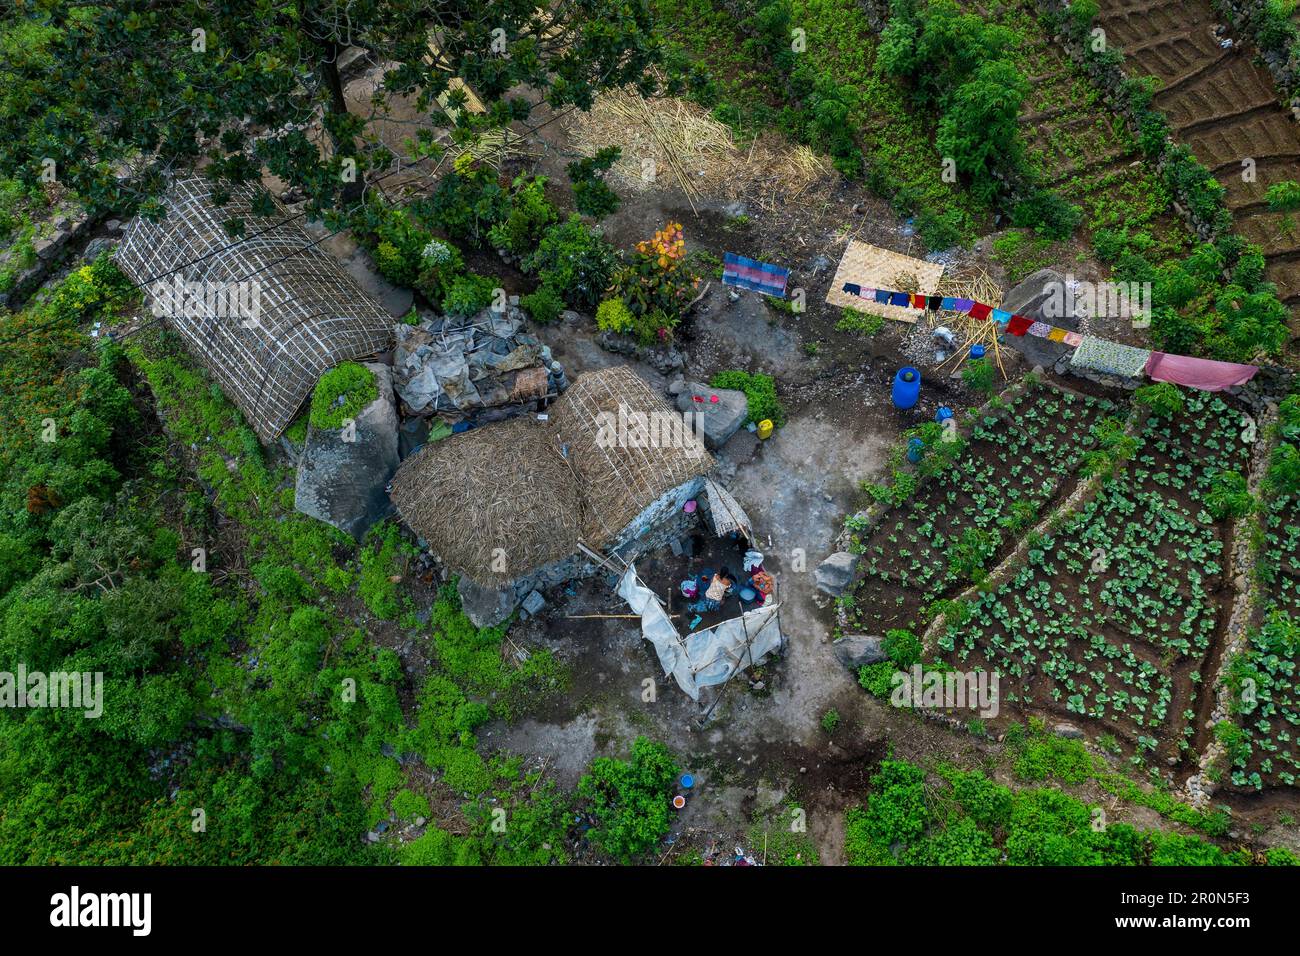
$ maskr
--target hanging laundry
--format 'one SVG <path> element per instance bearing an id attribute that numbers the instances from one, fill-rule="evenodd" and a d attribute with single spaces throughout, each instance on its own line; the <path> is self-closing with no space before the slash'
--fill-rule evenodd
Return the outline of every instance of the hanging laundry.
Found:
<path id="1" fill-rule="evenodd" d="M 1027 331 L 1029 335 L 1042 338 L 1048 338 L 1054 327 L 1039 321 L 1032 322 Z"/>
<path id="2" fill-rule="evenodd" d="M 1093 336 L 1084 336 L 1071 359 L 1071 366 L 1126 378 L 1135 378 L 1144 372 L 1151 357 L 1151 351 L 1104 340 Z"/>
<path id="3" fill-rule="evenodd" d="M 1003 310 L 994 308 L 991 312 L 992 320 L 997 323 L 1004 325 L 1008 323 L 1012 316 L 1012 314 Z"/>
<path id="4" fill-rule="evenodd" d="M 1259 370 L 1257 366 L 1203 359 L 1157 352 L 1152 352 L 1145 368 L 1146 374 L 1155 381 L 1172 383 L 1206 391 L 1216 392 L 1247 383 Z"/>
<path id="5" fill-rule="evenodd" d="M 973 299 L 959 297 L 953 300 L 953 310 L 958 312 L 965 313 L 971 312 L 972 308 L 975 304 Z"/>
<path id="6" fill-rule="evenodd" d="M 1033 323 L 1030 319 L 1021 315 L 1012 315 L 1009 320 L 1007 327 L 1008 333 L 1014 336 L 1023 336 L 1028 330 Z"/>
<path id="7" fill-rule="evenodd" d="M 906 292 L 891 292 L 888 304 L 899 307 L 910 307 L 911 301 L 911 297 Z"/>
<path id="8" fill-rule="evenodd" d="M 941 309 L 949 311 L 956 311 L 956 305 L 957 299 L 953 297 L 942 297 L 940 304 Z"/>
<path id="9" fill-rule="evenodd" d="M 986 320 L 992 311 L 990 306 L 977 302 L 972 304 L 969 314 L 978 320 Z"/>
<path id="10" fill-rule="evenodd" d="M 789 269 L 726 252 L 724 258 L 723 285 L 730 285 L 778 298 L 784 298 L 789 274 Z"/>
<path id="11" fill-rule="evenodd" d="M 859 284 L 851 283 L 845 283 L 843 286 L 843 291 L 848 294 L 855 296 L 861 296 L 861 287 Z"/>
<path id="12" fill-rule="evenodd" d="M 920 309 L 925 309 L 927 306 L 927 297 L 920 294 L 911 294 L 911 304 L 913 308 Z"/>
<path id="13" fill-rule="evenodd" d="M 932 310 L 937 310 L 942 307 L 943 297 L 935 295 L 927 296 L 927 307 Z"/>
<path id="14" fill-rule="evenodd" d="M 1067 331 L 1063 340 L 1066 345 L 1077 348 L 1083 342 L 1083 337 L 1080 333 Z"/>
<path id="15" fill-rule="evenodd" d="M 1064 329 L 1054 327 L 1050 327 L 1047 337 L 1050 341 L 1064 343 L 1068 332 Z"/>
<path id="16" fill-rule="evenodd" d="M 877 289 L 875 295 L 875 301 L 879 304 L 888 304 L 891 300 L 891 292 L 887 290 Z"/>

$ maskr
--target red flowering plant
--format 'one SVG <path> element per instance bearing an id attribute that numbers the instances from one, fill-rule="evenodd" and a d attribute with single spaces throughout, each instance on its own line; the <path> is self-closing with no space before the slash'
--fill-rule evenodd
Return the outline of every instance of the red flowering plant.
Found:
<path id="1" fill-rule="evenodd" d="M 687 264 L 682 224 L 670 221 L 649 239 L 636 244 L 614 276 L 614 287 L 635 318 L 635 332 L 642 341 L 670 341 L 700 279 Z"/>

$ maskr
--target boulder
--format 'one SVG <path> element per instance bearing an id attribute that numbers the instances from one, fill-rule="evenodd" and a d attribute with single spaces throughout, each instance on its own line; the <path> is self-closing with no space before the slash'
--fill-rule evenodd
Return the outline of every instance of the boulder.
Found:
<path id="1" fill-rule="evenodd" d="M 480 585 L 467 576 L 463 575 L 459 578 L 457 589 L 461 599 L 463 612 L 477 628 L 492 627 L 505 621 L 515 609 L 517 603 L 514 591 L 511 587 L 496 588 Z"/>
<path id="2" fill-rule="evenodd" d="M 852 581 L 858 564 L 860 560 L 859 556 L 846 552 L 833 553 L 819 564 L 815 571 L 815 577 L 818 589 L 833 596 L 840 596 Z"/>
<path id="3" fill-rule="evenodd" d="M 1058 327 L 1074 331 L 1078 329 L 1078 316 L 1074 313 L 1072 297 L 1063 294 L 1067 280 L 1065 276 L 1051 269 L 1042 269 L 1030 275 L 1006 293 L 1000 305 L 1001 309 Z M 1047 367 L 1052 366 L 1061 358 L 1074 352 L 1070 347 L 1041 337 L 1027 335 L 1007 337 L 1007 342 L 1020 351 L 1030 363 Z M 1067 315 L 1053 314 L 1059 309 L 1047 307 L 1050 299 L 1056 299 L 1055 305 L 1067 305 Z"/>
<path id="4" fill-rule="evenodd" d="M 386 489 L 398 466 L 398 419 L 393 398 L 391 375 L 387 366 L 366 363 L 376 378 L 379 396 L 357 414 L 354 429 L 320 430 L 310 426 L 299 463 L 295 491 L 295 508 L 360 539 L 371 526 L 391 513 L 392 507 Z"/>
<path id="5" fill-rule="evenodd" d="M 677 408 L 690 420 L 690 416 L 697 416 L 702 420 L 700 425 L 707 447 L 716 450 L 726 443 L 743 425 L 748 415 L 747 399 L 744 393 L 738 390 L 713 388 L 697 382 L 690 382 L 677 396 Z M 711 401 L 716 395 L 717 401 Z"/>
<path id="6" fill-rule="evenodd" d="M 1057 736 L 1068 739 L 1082 739 L 1085 735 L 1083 730 L 1074 724 L 1066 722 L 1058 722 L 1053 727 L 1053 733 Z"/>
<path id="7" fill-rule="evenodd" d="M 844 666 L 856 673 L 858 669 L 864 666 L 882 662 L 888 659 L 882 648 L 883 638 L 879 636 L 863 635 L 851 635 L 837 639 L 831 643 L 837 657 Z"/>

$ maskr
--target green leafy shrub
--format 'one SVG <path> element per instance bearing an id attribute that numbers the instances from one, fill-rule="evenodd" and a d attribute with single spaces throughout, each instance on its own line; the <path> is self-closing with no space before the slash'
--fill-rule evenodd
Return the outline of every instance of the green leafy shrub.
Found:
<path id="1" fill-rule="evenodd" d="M 558 215 L 555 208 L 546 197 L 544 189 L 547 179 L 541 176 L 532 177 L 520 176 L 514 181 L 509 199 L 510 205 L 509 213 L 503 222 L 496 223 L 488 230 L 488 241 L 495 247 L 522 256 L 532 251 L 548 227 L 557 220 Z"/>
<path id="2" fill-rule="evenodd" d="M 575 213 L 567 220 L 548 229 L 534 252 L 524 259 L 524 270 L 535 273 L 543 284 L 561 292 L 570 308 L 589 312 L 595 308 L 610 285 L 616 262 L 613 248 L 604 238 L 587 227 Z"/>
<path id="3" fill-rule="evenodd" d="M 786 421 L 784 409 L 777 397 L 775 381 L 770 375 L 733 370 L 721 372 L 713 376 L 709 383 L 713 388 L 741 390 L 746 394 L 748 410 L 747 421 L 755 423 L 764 420 L 771 420 L 776 428 L 782 428 Z"/>
<path id="4" fill-rule="evenodd" d="M 480 246 L 487 240 L 493 227 L 505 222 L 512 212 L 510 198 L 490 169 L 481 166 L 465 168 L 458 167 L 442 178 L 424 210 L 432 220 L 453 240 Z"/>
<path id="5" fill-rule="evenodd" d="M 992 393 L 995 388 L 994 369 L 992 364 L 985 358 L 967 360 L 962 371 L 962 381 L 975 392 L 986 396 Z"/>
<path id="6" fill-rule="evenodd" d="M 354 419 L 357 414 L 379 396 L 375 374 L 359 362 L 344 362 L 324 374 L 317 384 L 312 397 L 309 419 L 311 426 L 320 429 L 340 429 L 347 419 Z"/>
<path id="7" fill-rule="evenodd" d="M 594 155 L 568 164 L 566 168 L 572 184 L 575 207 L 580 213 L 599 219 L 611 214 L 617 210 L 620 203 L 619 198 L 605 180 L 603 176 L 621 156 L 621 147 L 609 146 L 597 151 Z"/>
<path id="8" fill-rule="evenodd" d="M 1162 382 L 1140 387 L 1134 392 L 1134 399 L 1147 407 L 1152 415 L 1164 418 L 1170 418 L 1182 413 L 1185 407 L 1185 399 L 1180 389 L 1171 383 Z"/>
<path id="9" fill-rule="evenodd" d="M 441 304 L 445 315 L 461 318 L 469 317 L 492 304 L 498 287 L 494 278 L 473 273 L 468 273 L 456 277 L 451 280 Z"/>
<path id="10" fill-rule="evenodd" d="M 545 324 L 554 322 L 564 310 L 564 303 L 560 294 L 550 287 L 542 285 L 535 292 L 520 297 L 520 305 L 534 321 Z"/>
<path id="11" fill-rule="evenodd" d="M 604 757 L 594 759 L 588 773 L 579 781 L 578 793 L 588 803 L 588 811 L 597 823 L 590 833 L 593 842 L 610 855 L 627 862 L 649 849 L 668 831 L 671 819 L 670 797 L 679 770 L 665 746 L 639 736 L 632 746 L 631 760 L 627 761 Z"/>
<path id="12" fill-rule="evenodd" d="M 617 334 L 624 334 L 632 331 L 635 324 L 635 318 L 621 298 L 610 298 L 602 301 L 596 310 L 596 320 L 598 329 Z"/>

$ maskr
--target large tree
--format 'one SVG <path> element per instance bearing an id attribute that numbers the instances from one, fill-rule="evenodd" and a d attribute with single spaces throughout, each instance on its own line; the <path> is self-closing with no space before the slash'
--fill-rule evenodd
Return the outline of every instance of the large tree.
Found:
<path id="1" fill-rule="evenodd" d="M 665 58 L 644 0 L 495 0 L 17 0 L 0 24 L 0 172 L 33 184 L 51 175 L 96 208 L 154 213 L 168 173 L 200 165 L 218 184 L 253 181 L 264 167 L 307 193 L 314 211 L 337 208 L 369 174 L 394 162 L 392 154 L 365 131 L 365 117 L 349 111 L 339 66 L 344 51 L 358 47 L 387 69 L 373 105 L 380 112 L 393 95 L 412 97 L 431 122 L 463 140 L 492 127 L 526 123 L 543 102 L 553 109 L 586 108 L 600 89 L 631 84 L 647 94 L 657 89 L 654 70 Z M 453 78 L 461 79 L 486 107 L 482 114 L 462 109 L 467 93 Z M 427 132 L 418 137 L 419 150 L 437 153 Z"/>

